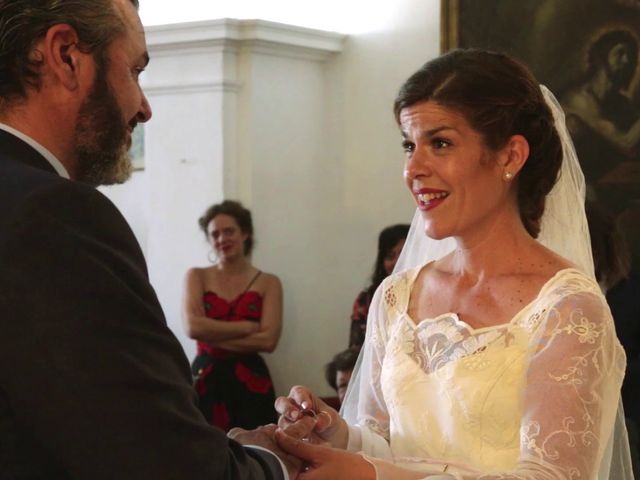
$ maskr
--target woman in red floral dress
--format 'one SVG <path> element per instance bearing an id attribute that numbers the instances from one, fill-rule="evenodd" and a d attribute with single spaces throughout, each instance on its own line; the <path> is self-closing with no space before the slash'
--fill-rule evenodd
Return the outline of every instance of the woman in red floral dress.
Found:
<path id="1" fill-rule="evenodd" d="M 234 427 L 249 429 L 277 421 L 274 406 L 275 395 L 269 371 L 259 352 L 272 352 L 276 347 L 281 333 L 282 317 L 282 287 L 277 276 L 258 270 L 251 264 L 250 255 L 253 245 L 253 229 L 250 211 L 235 201 L 227 200 L 209 208 L 198 221 L 212 247 L 217 259 L 211 267 L 189 269 L 186 275 L 183 305 L 183 313 L 188 335 L 198 341 L 198 351 L 192 367 L 201 410 L 209 422 L 226 431 Z"/>

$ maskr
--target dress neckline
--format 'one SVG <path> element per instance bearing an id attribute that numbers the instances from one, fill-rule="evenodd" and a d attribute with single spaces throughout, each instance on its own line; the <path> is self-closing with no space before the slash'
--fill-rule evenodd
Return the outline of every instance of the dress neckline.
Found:
<path id="1" fill-rule="evenodd" d="M 241 292 L 231 299 L 227 299 L 210 290 L 206 290 L 203 295 L 210 293 L 214 295 L 219 299 L 223 300 L 228 304 L 232 304 L 236 302 L 243 296 L 248 293 L 255 282 L 262 272 L 258 269 L 256 273 L 252 278 L 243 290 L 242 292 Z M 254 292 L 259 296 L 260 296 L 258 292 Z"/>
<path id="2" fill-rule="evenodd" d="M 475 334 L 507 327 L 513 324 L 544 296 L 547 290 L 561 277 L 571 272 L 578 273 L 584 276 L 584 273 L 575 267 L 568 267 L 559 270 L 546 281 L 542 286 L 535 297 L 518 311 L 509 321 L 495 325 L 483 327 L 475 328 L 459 317 L 457 313 L 453 312 L 446 312 L 433 317 L 427 317 L 416 322 L 408 313 L 410 293 L 407 297 L 407 302 L 403 309 L 402 315 L 414 330 L 419 329 L 423 324 L 432 323 L 444 318 L 452 318 L 456 323 L 464 327 L 470 332 Z M 410 278 L 408 286 L 409 292 L 411 291 L 419 273 L 425 265 L 415 269 Z"/>
<path id="3" fill-rule="evenodd" d="M 228 304 L 232 304 L 237 302 L 244 296 L 249 294 L 253 294 L 259 297 L 261 297 L 260 293 L 254 290 L 247 290 L 242 292 L 238 294 L 234 297 L 230 299 L 228 299 L 219 295 L 215 292 L 210 290 L 203 292 L 205 296 L 209 294 L 212 295 Z"/>

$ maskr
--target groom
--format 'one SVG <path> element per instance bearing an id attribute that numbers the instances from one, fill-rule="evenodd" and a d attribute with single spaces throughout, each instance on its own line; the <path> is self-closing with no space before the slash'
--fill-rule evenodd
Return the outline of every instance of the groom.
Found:
<path id="1" fill-rule="evenodd" d="M 0 0 L 0 478 L 27 479 L 280 479 L 296 475 L 301 463 L 279 450 L 273 439 L 274 426 L 238 435 L 242 441 L 278 452 L 278 456 L 261 448 L 245 448 L 205 422 L 195 404 L 188 362 L 168 327 L 149 281 L 143 255 L 130 229 L 118 210 L 92 186 L 124 182 L 132 169 L 126 153 L 136 124 L 150 120 L 151 109 L 137 81 L 148 61 L 144 33 L 137 12 L 137 0 Z"/>

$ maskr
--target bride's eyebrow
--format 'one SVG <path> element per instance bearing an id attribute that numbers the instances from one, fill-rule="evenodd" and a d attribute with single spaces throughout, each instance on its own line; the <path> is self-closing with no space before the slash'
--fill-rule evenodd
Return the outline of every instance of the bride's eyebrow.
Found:
<path id="1" fill-rule="evenodd" d="M 457 131 L 457 129 L 446 125 L 443 125 L 438 127 L 424 131 L 422 135 L 428 138 L 430 138 L 444 131 Z"/>
<path id="2" fill-rule="evenodd" d="M 431 129 L 426 130 L 420 133 L 420 137 L 427 139 L 430 139 L 442 132 L 451 131 L 458 132 L 457 128 L 446 125 L 442 125 Z M 401 133 L 404 140 L 409 140 L 407 132 L 401 129 Z"/>

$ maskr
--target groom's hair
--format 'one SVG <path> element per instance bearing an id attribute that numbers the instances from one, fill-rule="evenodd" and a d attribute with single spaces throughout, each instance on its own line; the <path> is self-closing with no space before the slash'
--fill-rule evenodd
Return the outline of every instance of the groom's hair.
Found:
<path id="1" fill-rule="evenodd" d="M 106 50 L 113 40 L 125 31 L 125 26 L 113 0 L 0 0 L 0 110 L 13 101 L 26 97 L 28 89 L 40 89 L 40 69 L 42 62 L 42 55 L 35 48 L 38 41 L 43 38 L 51 27 L 60 24 L 68 24 L 76 30 L 80 41 L 79 48 L 84 52 L 93 53 L 96 58 L 104 57 Z M 130 0 L 133 5 L 138 9 L 138 0 Z"/>

